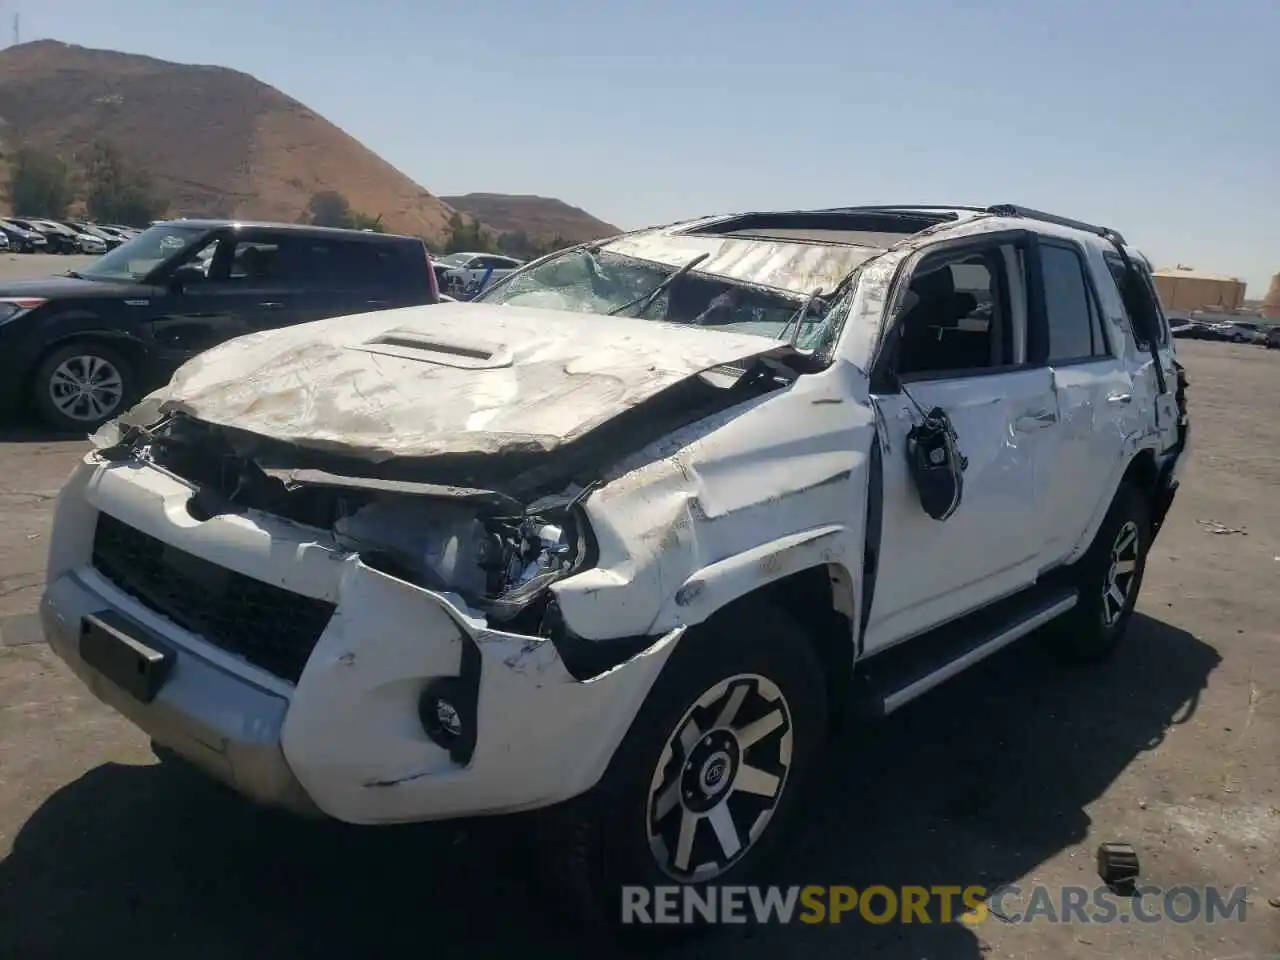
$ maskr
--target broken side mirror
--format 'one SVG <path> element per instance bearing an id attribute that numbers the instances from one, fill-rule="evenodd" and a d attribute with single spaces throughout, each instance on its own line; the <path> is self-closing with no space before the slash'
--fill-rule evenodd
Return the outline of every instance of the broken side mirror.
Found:
<path id="1" fill-rule="evenodd" d="M 906 446 L 909 472 L 916 487 L 922 508 L 934 520 L 945 521 L 958 509 L 963 497 L 963 474 L 969 463 L 959 449 L 957 436 L 947 414 L 939 407 L 934 407 L 907 433 Z"/>

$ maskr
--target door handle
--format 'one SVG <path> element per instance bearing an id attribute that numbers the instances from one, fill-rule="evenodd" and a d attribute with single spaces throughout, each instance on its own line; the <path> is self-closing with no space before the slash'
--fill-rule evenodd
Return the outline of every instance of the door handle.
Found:
<path id="1" fill-rule="evenodd" d="M 1014 423 L 1015 429 L 1021 432 L 1028 432 L 1049 427 L 1056 423 L 1058 419 L 1057 413 L 1048 409 L 1027 413 L 1017 417 Z"/>
<path id="2" fill-rule="evenodd" d="M 388 305 L 388 301 L 384 300 L 372 299 L 365 301 L 366 305 L 377 306 L 384 306 Z"/>
<path id="3" fill-rule="evenodd" d="M 258 303 L 259 307 L 268 308 L 279 308 L 283 306 L 283 302 L 268 301 Z"/>
<path id="4" fill-rule="evenodd" d="M 1110 404 L 1128 404 L 1132 402 L 1132 394 L 1126 393 L 1122 393 L 1120 394 L 1111 394 L 1107 396 L 1106 401 Z"/>

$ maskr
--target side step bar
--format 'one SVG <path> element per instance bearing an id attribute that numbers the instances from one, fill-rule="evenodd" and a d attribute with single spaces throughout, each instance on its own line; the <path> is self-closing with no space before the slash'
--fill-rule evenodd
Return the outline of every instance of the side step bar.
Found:
<path id="1" fill-rule="evenodd" d="M 1068 587 L 1032 590 L 905 642 L 868 659 L 855 668 L 855 681 L 860 689 L 859 698 L 865 710 L 874 716 L 884 717 L 1072 609 L 1078 602 L 1078 592 Z"/>

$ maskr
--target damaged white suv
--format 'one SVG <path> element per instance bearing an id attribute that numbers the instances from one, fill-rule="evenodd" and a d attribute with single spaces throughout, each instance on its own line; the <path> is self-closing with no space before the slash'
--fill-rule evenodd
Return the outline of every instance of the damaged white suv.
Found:
<path id="1" fill-rule="evenodd" d="M 59 499 L 41 613 L 50 644 L 95 694 L 150 734 L 162 754 L 183 757 L 252 799 L 357 824 L 384 824 L 546 808 L 547 840 L 574 891 L 600 916 L 617 922 L 622 884 L 735 882 L 772 847 L 815 773 L 833 718 L 847 704 L 886 714 L 1038 627 L 1069 658 L 1101 658 L 1123 635 L 1141 583 L 1146 555 L 1174 496 L 1186 441 L 1184 381 L 1144 258 L 1111 231 L 1009 205 L 989 208 L 876 207 L 712 217 L 574 247 L 523 267 L 473 301 L 343 317 L 240 337 L 189 361 L 165 387 L 101 433 Z"/>

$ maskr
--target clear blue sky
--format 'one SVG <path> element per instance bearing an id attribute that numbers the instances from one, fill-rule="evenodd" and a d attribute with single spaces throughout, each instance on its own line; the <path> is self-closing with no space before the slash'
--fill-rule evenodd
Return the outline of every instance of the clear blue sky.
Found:
<path id="1" fill-rule="evenodd" d="M 0 0 L 6 44 L 13 11 L 21 12 L 23 40 L 47 38 L 247 71 L 309 105 L 438 194 L 491 191 L 556 196 L 626 228 L 733 209 L 887 202 L 1018 202 L 1114 225 L 1158 261 L 1242 276 L 1256 298 L 1280 266 L 1280 10 L 1276 0 L 1011 2 L 686 0 L 487 0 L 356 0 Z"/>

